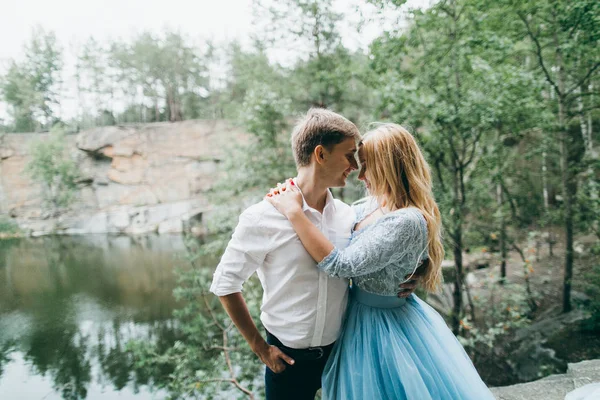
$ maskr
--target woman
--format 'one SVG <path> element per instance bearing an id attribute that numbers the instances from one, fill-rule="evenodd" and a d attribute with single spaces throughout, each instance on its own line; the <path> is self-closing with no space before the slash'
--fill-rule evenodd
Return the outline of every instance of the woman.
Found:
<path id="1" fill-rule="evenodd" d="M 306 249 L 318 263 L 318 268 L 333 276 L 352 278 L 351 296 L 344 327 L 328 361 L 323 377 L 323 394 L 325 399 L 412 399 L 416 400 L 439 399 L 457 400 L 494 398 L 481 379 L 464 350 L 438 313 L 413 294 L 406 299 L 396 297 L 397 288 L 407 274 L 413 273 L 424 259 L 429 259 L 429 266 L 421 281 L 427 291 L 436 291 L 441 283 L 441 264 L 444 254 L 441 238 L 441 217 L 432 193 L 429 167 L 413 137 L 400 125 L 386 124 L 367 134 L 359 149 L 361 167 L 359 179 L 365 182 L 371 199 L 355 207 L 357 218 L 347 249 L 337 249 L 302 212 L 302 195 L 292 181 L 265 198 L 289 219 Z"/>

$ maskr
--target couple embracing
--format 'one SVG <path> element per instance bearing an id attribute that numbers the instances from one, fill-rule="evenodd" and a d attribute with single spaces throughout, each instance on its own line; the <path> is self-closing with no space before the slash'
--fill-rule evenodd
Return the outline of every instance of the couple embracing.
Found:
<path id="1" fill-rule="evenodd" d="M 391 399 L 431 400 L 493 399 L 464 350 L 438 313 L 412 293 L 418 282 L 428 291 L 436 291 L 441 284 L 441 264 L 444 254 L 441 238 L 441 217 L 432 193 L 429 168 L 414 138 L 401 126 L 393 124 L 381 125 L 361 138 L 358 128 L 344 117 L 325 109 L 311 109 L 296 126 L 292 135 L 292 144 L 298 175 L 274 189 L 263 200 L 244 211 L 214 275 L 211 291 L 219 297 L 226 311 L 258 357 L 266 364 L 265 382 L 267 400 L 312 399 L 322 386 L 324 400 Z M 241 293 L 243 284 L 256 271 L 264 290 L 260 318 L 266 330 L 266 341 L 253 322 Z M 349 174 L 360 167 L 359 178 L 365 183 L 369 198 L 352 208 L 333 197 L 329 188 L 343 187 Z"/>

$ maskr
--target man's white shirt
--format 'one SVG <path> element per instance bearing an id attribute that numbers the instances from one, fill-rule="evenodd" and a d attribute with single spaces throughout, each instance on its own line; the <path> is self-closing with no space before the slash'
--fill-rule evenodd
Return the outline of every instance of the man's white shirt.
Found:
<path id="1" fill-rule="evenodd" d="M 293 348 L 305 348 L 332 344 L 338 337 L 347 302 L 348 280 L 330 277 L 316 268 L 316 264 L 301 243 L 290 222 L 269 203 L 263 201 L 248 208 L 241 214 L 238 225 L 214 274 L 210 291 L 219 296 L 241 292 L 243 283 L 256 271 L 264 291 L 261 309 L 261 320 L 266 329 L 274 335 L 286 346 Z M 351 207 L 333 197 L 328 190 L 323 214 L 303 203 L 303 212 L 339 250 L 349 245 L 351 229 L 355 219 Z"/>

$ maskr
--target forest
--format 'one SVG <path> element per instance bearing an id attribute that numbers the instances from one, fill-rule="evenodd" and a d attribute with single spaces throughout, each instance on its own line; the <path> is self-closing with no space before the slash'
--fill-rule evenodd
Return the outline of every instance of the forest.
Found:
<path id="1" fill-rule="evenodd" d="M 219 393 L 242 398 L 261 398 L 263 367 L 228 319 L 217 298 L 208 292 L 213 272 L 243 208 L 261 199 L 270 187 L 296 174 L 289 139 L 295 119 L 312 107 L 324 107 L 345 115 L 365 133 L 373 122 L 390 121 L 403 124 L 415 135 L 432 169 L 435 196 L 443 216 L 445 253 L 445 290 L 434 299 L 489 386 L 513 384 L 564 371 L 567 362 L 600 357 L 600 165 L 598 141 L 600 117 L 600 2 L 592 0 L 438 0 L 423 8 L 407 9 L 403 0 L 371 0 L 367 2 L 384 29 L 364 50 L 345 46 L 341 27 L 348 25 L 347 15 L 336 10 L 331 0 L 286 0 L 274 2 L 255 0 L 253 8 L 262 29 L 248 44 L 200 42 L 177 30 L 165 29 L 140 33 L 130 40 L 99 41 L 90 36 L 81 47 L 68 49 L 52 32 L 38 26 L 24 47 L 24 58 L 10 61 L 0 76 L 0 100 L 9 112 L 0 122 L 0 133 L 61 132 L 58 138 L 95 127 L 204 119 L 223 119 L 238 125 L 251 137 L 246 143 L 233 143 L 222 165 L 221 179 L 212 190 L 212 204 L 219 205 L 206 223 L 210 234 L 205 240 L 186 237 L 188 267 L 179 271 L 175 297 L 183 304 L 175 313 L 181 332 L 174 343 L 129 342 L 126 357 L 138 378 L 168 391 L 175 397 L 218 398 Z M 561 320 L 580 312 L 580 316 L 544 337 L 534 336 L 529 348 L 523 342 L 538 321 Z M 254 320 L 259 322 L 261 286 L 254 278 L 243 289 Z M 362 184 L 353 175 L 347 188 L 334 189 L 334 195 L 350 204 L 366 194 Z M 48 179 L 77 180 L 72 169 L 56 169 Z M 518 358 L 533 351 L 543 355 L 535 359 L 533 372 Z M 295 54 L 284 62 L 274 55 L 282 48 Z M 74 115 L 64 118 L 66 103 L 76 104 Z M 67 58 L 75 60 L 73 68 L 65 68 Z M 64 190 L 77 191 L 77 184 L 66 185 Z M 551 357 L 544 349 L 556 350 Z"/>

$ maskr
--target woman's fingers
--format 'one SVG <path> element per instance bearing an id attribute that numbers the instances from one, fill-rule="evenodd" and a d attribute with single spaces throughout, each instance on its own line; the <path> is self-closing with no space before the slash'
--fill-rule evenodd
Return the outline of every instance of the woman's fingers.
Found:
<path id="1" fill-rule="evenodd" d="M 289 179 L 286 183 L 287 189 L 288 190 L 295 192 L 299 192 L 299 190 L 295 183 L 294 183 L 293 179 Z"/>
<path id="2" fill-rule="evenodd" d="M 267 194 L 266 197 L 272 197 L 283 194 L 285 192 L 298 192 L 299 190 L 295 184 L 292 178 L 288 178 L 284 183 L 277 183 L 277 185 L 275 188 L 271 188 Z"/>

